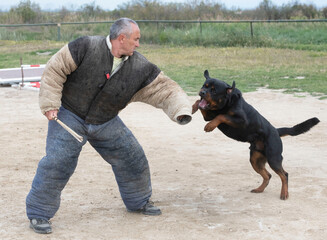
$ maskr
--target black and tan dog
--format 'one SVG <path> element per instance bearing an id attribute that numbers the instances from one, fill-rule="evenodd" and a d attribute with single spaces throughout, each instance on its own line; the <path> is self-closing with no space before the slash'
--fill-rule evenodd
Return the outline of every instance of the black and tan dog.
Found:
<path id="1" fill-rule="evenodd" d="M 201 99 L 196 101 L 193 106 L 193 113 L 200 109 L 205 121 L 209 121 L 203 129 L 207 132 L 213 131 L 217 127 L 227 136 L 238 141 L 250 143 L 250 161 L 254 170 L 263 177 L 263 183 L 257 188 L 251 191 L 257 193 L 263 192 L 267 186 L 272 175 L 266 170 L 265 165 L 267 161 L 269 165 L 280 177 L 282 182 L 280 198 L 284 200 L 288 199 L 288 173 L 282 168 L 282 142 L 280 137 L 288 135 L 295 136 L 304 133 L 320 122 L 318 118 L 312 118 L 290 128 L 275 128 L 261 115 L 250 105 L 244 99 L 240 91 L 235 86 L 235 81 L 231 86 L 220 80 L 216 79 L 210 77 L 207 69 L 204 73 L 206 80 L 199 93 Z"/>

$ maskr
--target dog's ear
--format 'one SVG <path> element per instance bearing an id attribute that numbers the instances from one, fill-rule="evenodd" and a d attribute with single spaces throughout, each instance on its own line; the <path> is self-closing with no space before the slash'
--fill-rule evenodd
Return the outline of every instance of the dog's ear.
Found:
<path id="1" fill-rule="evenodd" d="M 205 70 L 204 72 L 204 76 L 206 79 L 210 78 L 208 70 Z"/>
<path id="2" fill-rule="evenodd" d="M 228 101 L 228 105 L 231 106 L 237 101 L 241 98 L 242 94 L 236 87 L 235 89 L 235 81 L 233 81 L 232 87 L 228 88 L 227 91 L 227 98 L 229 99 Z"/>
<path id="3" fill-rule="evenodd" d="M 232 87 L 227 89 L 227 93 L 230 94 L 234 91 L 236 83 L 235 85 L 235 81 L 233 81 Z"/>

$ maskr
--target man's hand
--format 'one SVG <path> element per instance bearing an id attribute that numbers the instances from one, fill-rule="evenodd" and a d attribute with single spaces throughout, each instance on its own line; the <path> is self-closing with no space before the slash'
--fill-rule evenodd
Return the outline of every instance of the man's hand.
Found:
<path id="1" fill-rule="evenodd" d="M 57 117 L 58 110 L 49 110 L 51 111 L 47 111 L 45 114 L 45 116 L 46 116 L 48 120 L 52 120 L 56 117 Z"/>

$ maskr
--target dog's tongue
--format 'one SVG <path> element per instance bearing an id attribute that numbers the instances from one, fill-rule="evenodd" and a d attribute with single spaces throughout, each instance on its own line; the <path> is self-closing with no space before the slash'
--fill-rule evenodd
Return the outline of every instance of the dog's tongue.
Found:
<path id="1" fill-rule="evenodd" d="M 207 106 L 207 101 L 204 99 L 202 99 L 199 104 L 199 107 L 203 109 Z"/>

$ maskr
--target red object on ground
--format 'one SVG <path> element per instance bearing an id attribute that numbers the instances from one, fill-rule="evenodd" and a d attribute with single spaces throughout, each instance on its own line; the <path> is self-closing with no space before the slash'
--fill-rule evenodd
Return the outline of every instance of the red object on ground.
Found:
<path id="1" fill-rule="evenodd" d="M 33 87 L 40 88 L 40 82 L 30 82 L 32 86 Z"/>

